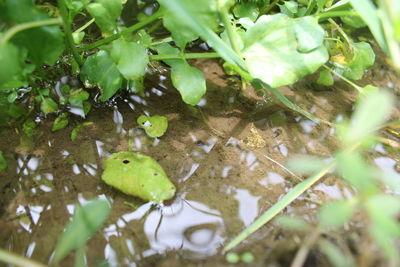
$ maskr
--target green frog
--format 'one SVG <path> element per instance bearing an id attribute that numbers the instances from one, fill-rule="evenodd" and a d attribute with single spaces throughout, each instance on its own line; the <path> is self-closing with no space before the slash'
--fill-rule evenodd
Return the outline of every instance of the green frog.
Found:
<path id="1" fill-rule="evenodd" d="M 109 185 L 121 191 L 126 194 L 135 196 L 147 201 L 161 203 L 165 200 L 171 199 L 175 194 L 176 189 L 173 183 L 170 181 L 162 167 L 152 158 L 137 152 L 122 151 L 122 152 L 115 153 L 105 160 L 103 165 L 104 171 L 102 175 L 102 180 Z"/>

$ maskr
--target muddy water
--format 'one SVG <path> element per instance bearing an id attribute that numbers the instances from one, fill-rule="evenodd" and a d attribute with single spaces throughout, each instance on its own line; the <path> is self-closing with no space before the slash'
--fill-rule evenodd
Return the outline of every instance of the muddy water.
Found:
<path id="1" fill-rule="evenodd" d="M 2 196 L 0 200 L 1 247 L 44 263 L 50 262 L 57 239 L 71 216 L 76 203 L 82 204 L 93 198 L 107 198 L 112 204 L 111 214 L 102 230 L 87 243 L 87 259 L 89 266 L 215 266 L 228 265 L 220 251 L 224 245 L 265 211 L 302 179 L 291 174 L 281 166 L 288 158 L 297 154 L 308 154 L 329 157 L 339 146 L 332 129 L 324 125 L 318 125 L 284 108 L 255 95 L 250 88 L 241 95 L 236 81 L 227 79 L 217 63 L 209 60 L 194 63 L 206 73 L 208 92 L 197 109 L 183 104 L 176 90 L 172 88 L 165 69 L 155 75 L 149 74 L 144 97 L 126 94 L 107 105 L 99 106 L 91 112 L 86 120 L 94 124 L 83 127 L 76 142 L 70 140 L 71 126 L 59 132 L 51 133 L 51 119 L 43 119 L 40 128 L 41 135 L 35 139 L 31 150 L 25 151 L 19 147 L 20 138 L 15 129 L 5 129 L 1 134 L 0 148 L 8 159 L 9 168 L 1 174 L 0 189 Z M 157 159 L 178 189 L 175 198 L 158 207 L 114 190 L 101 181 L 102 161 L 112 153 L 129 149 L 130 142 L 134 149 Z M 340 82 L 336 88 L 322 91 L 310 90 L 308 82 L 301 82 L 294 86 L 282 89 L 289 98 L 316 115 L 329 121 L 339 121 L 352 112 L 353 94 Z M 252 252 L 256 258 L 251 266 L 287 266 L 300 243 L 293 234 L 267 224 L 237 248 L 237 252 Z M 317 209 L 322 202 L 351 196 L 354 192 L 332 174 L 326 177 L 286 209 L 285 213 L 296 214 L 312 222 Z M 165 136 L 158 139 L 150 139 L 135 125 L 136 118 L 141 114 L 166 116 L 169 121 L 169 128 Z M 378 166 L 399 171 L 399 159 L 390 154 L 384 146 L 378 146 L 371 157 Z M 309 263 L 326 266 L 327 260 L 320 255 L 311 253 Z M 63 261 L 62 266 L 71 266 L 75 258 L 71 254 Z M 76 116 L 71 125 L 81 120 Z M 393 80 L 393 87 L 400 86 Z"/>

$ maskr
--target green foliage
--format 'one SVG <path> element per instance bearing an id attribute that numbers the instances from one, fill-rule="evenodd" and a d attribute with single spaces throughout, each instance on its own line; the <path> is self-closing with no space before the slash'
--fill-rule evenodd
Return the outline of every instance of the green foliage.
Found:
<path id="1" fill-rule="evenodd" d="M 9 88 L 23 86 L 24 82 L 20 74 L 22 71 L 22 65 L 23 57 L 18 49 L 15 45 L 8 43 L 3 43 L 0 38 L 0 90 L 9 89 Z"/>
<path id="2" fill-rule="evenodd" d="M 69 123 L 68 117 L 68 113 L 63 113 L 57 117 L 54 122 L 52 127 L 52 131 L 57 131 L 65 128 Z"/>
<path id="3" fill-rule="evenodd" d="M 165 133 L 168 127 L 168 121 L 166 117 L 157 115 L 148 117 L 149 116 L 142 115 L 137 118 L 138 127 L 144 129 L 147 135 L 153 138 L 160 137 Z"/>
<path id="4" fill-rule="evenodd" d="M 98 86 L 102 93 L 101 100 L 105 101 L 112 97 L 121 87 L 122 81 L 122 77 L 119 71 L 112 58 L 108 52 L 104 50 L 100 50 L 100 51 L 88 57 L 84 63 L 81 70 L 80 77 L 84 83 L 86 87 L 91 87 Z"/>
<path id="5" fill-rule="evenodd" d="M 53 261 L 56 265 L 58 263 L 72 251 L 84 247 L 88 239 L 93 236 L 96 232 L 103 224 L 108 217 L 110 210 L 110 204 L 107 200 L 93 200 L 82 206 L 79 205 L 75 206 L 75 211 L 72 220 L 68 223 L 57 244 Z"/>
<path id="6" fill-rule="evenodd" d="M 41 106 L 40 104 L 41 111 L 45 113 L 46 114 L 56 112 L 58 109 L 58 105 L 52 98 L 48 97 L 42 97 L 41 102 Z"/>
<path id="7" fill-rule="evenodd" d="M 344 200 L 340 200 L 329 203 L 321 208 L 319 214 L 319 219 L 320 223 L 323 227 L 330 228 L 336 228 L 341 227 L 350 220 L 354 212 L 354 204 L 352 201 Z"/>
<path id="8" fill-rule="evenodd" d="M 4 152 L 0 151 L 0 171 L 1 171 L 7 168 L 8 165 L 6 160 L 3 155 L 3 153 Z"/>
<path id="9" fill-rule="evenodd" d="M 311 230 L 311 226 L 305 221 L 302 219 L 294 217 L 284 215 L 280 215 L 282 216 L 278 216 L 274 221 L 274 224 L 280 227 L 282 227 L 293 231 L 302 232 L 308 232 Z"/>
<path id="10" fill-rule="evenodd" d="M 108 35 L 113 33 L 117 28 L 117 22 L 116 22 L 120 15 L 122 10 L 122 6 L 125 0 L 96 0 L 86 6 L 86 8 L 95 20 L 96 23 L 100 28 L 103 34 Z"/>
<path id="11" fill-rule="evenodd" d="M 322 70 L 319 75 L 319 77 L 317 81 L 318 84 L 326 86 L 330 86 L 334 84 L 334 80 L 332 75 L 330 71 L 328 70 Z"/>
<path id="12" fill-rule="evenodd" d="M 242 53 L 245 58 L 249 72 L 254 78 L 258 78 L 273 87 L 275 87 L 292 84 L 305 75 L 313 73 L 323 64 L 328 60 L 328 54 L 327 50 L 323 44 L 324 31 L 318 24 L 316 19 L 311 17 L 304 17 L 296 20 L 282 14 L 260 17 L 252 27 L 248 30 L 244 36 L 245 47 Z"/>

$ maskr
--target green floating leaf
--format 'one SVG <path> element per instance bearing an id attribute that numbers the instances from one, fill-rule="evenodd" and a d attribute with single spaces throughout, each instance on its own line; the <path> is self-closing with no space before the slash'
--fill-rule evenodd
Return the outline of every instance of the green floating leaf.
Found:
<path id="1" fill-rule="evenodd" d="M 168 121 L 166 117 L 157 115 L 148 117 L 149 116 L 142 115 L 137 118 L 138 127 L 144 129 L 147 135 L 148 135 L 153 138 L 159 137 L 163 135 L 166 131 L 168 127 Z"/>
<path id="2" fill-rule="evenodd" d="M 332 74 L 329 70 L 322 70 L 319 74 L 319 78 L 317 79 L 317 83 L 321 85 L 328 86 L 332 86 L 334 84 L 334 80 Z"/>
<path id="3" fill-rule="evenodd" d="M 212 30 L 216 29 L 218 25 L 217 9 L 216 2 L 212 0 L 199 0 L 193 1 L 171 0 L 158 0 L 162 7 L 166 7 L 166 11 L 163 20 L 164 26 L 170 31 L 175 42 L 182 50 L 185 47 L 187 43 L 199 38 L 199 33 L 194 30 L 191 26 L 192 22 L 185 17 L 185 15 L 176 10 L 172 9 L 174 5 L 178 5 L 182 8 L 185 8 L 190 15 L 191 13 L 192 19 L 196 19 L 196 23 L 201 23 L 205 27 Z"/>
<path id="4" fill-rule="evenodd" d="M 336 228 L 341 227 L 350 220 L 354 212 L 354 202 L 347 200 L 339 200 L 332 202 L 325 205 L 320 209 L 319 218 L 320 223 L 323 227 L 328 228 Z"/>
<path id="5" fill-rule="evenodd" d="M 90 14 L 95 20 L 95 22 L 99 27 L 101 29 L 102 33 L 107 35 L 111 34 L 117 29 L 117 25 L 116 21 L 120 16 L 122 9 L 123 4 L 127 0 L 95 0 L 94 2 L 87 5 L 86 8 Z"/>
<path id="6" fill-rule="evenodd" d="M 282 227 L 293 231 L 304 232 L 308 232 L 311 230 L 311 226 L 307 222 L 300 218 L 293 217 L 284 215 L 280 216 L 279 216 L 274 220 L 274 224 L 280 227 Z"/>
<path id="7" fill-rule="evenodd" d="M 53 65 L 59 58 L 63 52 L 65 47 L 64 42 L 64 37 L 59 27 L 60 26 L 44 26 L 42 27 L 34 28 L 17 33 L 12 40 L 13 43 L 22 48 L 26 48 L 28 52 L 28 59 L 38 66 L 44 63 L 46 64 Z M 16 24 L 48 19 L 50 18 L 45 12 L 39 11 L 31 0 L 21 0 L 17 1 L 11 0 L 4 0 L 2 5 L 0 5 L 0 17 L 4 18 L 5 21 L 11 24 Z"/>
<path id="8" fill-rule="evenodd" d="M 56 265 L 59 262 L 72 251 L 82 247 L 95 233 L 103 224 L 108 217 L 110 210 L 110 205 L 108 201 L 104 200 L 94 200 L 82 206 L 75 206 L 75 212 L 71 222 L 68 223 L 57 244 L 53 261 Z"/>
<path id="9" fill-rule="evenodd" d="M 196 68 L 189 65 L 186 61 L 182 60 L 165 60 L 163 61 L 172 67 L 171 76 L 173 85 L 177 88 L 181 95 L 184 102 L 191 105 L 195 105 L 199 102 L 206 92 L 206 84 L 205 80 L 204 75 L 201 71 Z M 165 43 L 158 46 L 157 51 L 161 54 L 178 54 L 179 50 L 170 46 Z"/>
<path id="10" fill-rule="evenodd" d="M 134 42 L 130 42 L 120 39 L 113 42 L 110 53 L 112 58 L 118 69 L 125 79 L 130 80 L 135 80 L 140 78 L 144 76 L 145 74 L 146 67 L 149 62 L 149 58 L 147 52 L 147 50 L 144 46 Z"/>
<path id="11" fill-rule="evenodd" d="M 70 94 L 68 99 L 69 103 L 73 105 L 77 105 L 81 104 L 81 103 L 89 98 L 89 93 L 81 88 L 80 89 L 76 89 L 72 90 L 69 92 Z"/>
<path id="12" fill-rule="evenodd" d="M 367 95 L 360 101 L 353 116 L 352 117 L 349 131 L 347 133 L 344 137 L 344 142 L 348 145 L 353 144 L 357 142 L 361 142 L 369 137 L 373 132 L 377 130 L 381 127 L 388 117 L 392 109 L 394 100 L 392 95 L 385 91 L 381 90 L 380 91 L 374 92 Z"/>
<path id="13" fill-rule="evenodd" d="M 292 84 L 302 77 L 314 72 L 328 60 L 329 56 L 326 48 L 323 44 L 324 30 L 319 26 L 316 18 L 312 17 L 303 17 L 298 19 L 294 19 L 282 14 L 267 16 L 261 16 L 251 28 L 246 33 L 244 37 L 245 45 L 243 52 L 249 72 L 254 78 L 258 78 L 272 87 L 277 87 L 285 85 Z"/>
<path id="14" fill-rule="evenodd" d="M 105 101 L 112 97 L 121 87 L 122 77 L 117 67 L 114 63 L 110 55 L 105 50 L 101 50 L 98 52 L 88 57 L 84 63 L 80 73 L 80 77 L 86 87 L 91 87 L 98 86 L 102 92 L 101 101 Z"/>
<path id="15" fill-rule="evenodd" d="M 68 117 L 68 113 L 63 113 L 57 117 L 54 122 L 52 127 L 52 131 L 57 131 L 65 128 L 69 123 Z"/>
<path id="16" fill-rule="evenodd" d="M 42 97 L 41 105 L 40 107 L 42 112 L 44 112 L 46 114 L 50 113 L 55 112 L 58 110 L 58 106 L 57 104 L 52 98 L 48 97 Z"/>
<path id="17" fill-rule="evenodd" d="M 0 151 L 0 171 L 6 169 L 8 165 L 6 160 L 3 155 L 3 153 L 4 152 Z"/>
<path id="18" fill-rule="evenodd" d="M 310 156 L 304 155 L 302 156 L 298 156 L 289 160 L 287 163 L 288 168 L 293 171 L 296 172 L 307 175 L 310 175 L 320 171 L 328 165 L 329 164 L 322 159 L 317 157 Z"/>
<path id="19" fill-rule="evenodd" d="M 343 76 L 353 80 L 357 80 L 361 79 L 364 74 L 365 70 L 373 65 L 375 61 L 375 55 L 371 47 L 368 43 L 362 42 L 354 43 L 353 46 L 354 50 L 354 54 L 352 58 L 348 63 L 343 66 L 337 66 L 339 70 L 343 71 Z"/>

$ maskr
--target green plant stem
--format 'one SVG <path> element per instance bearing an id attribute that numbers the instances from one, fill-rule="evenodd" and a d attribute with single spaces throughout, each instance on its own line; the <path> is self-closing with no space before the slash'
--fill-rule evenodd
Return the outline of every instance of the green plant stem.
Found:
<path id="1" fill-rule="evenodd" d="M 279 0 L 274 0 L 272 3 L 265 7 L 261 9 L 261 10 L 258 17 L 262 16 L 261 15 L 269 13 L 272 9 L 273 8 L 277 5 L 278 1 Z"/>
<path id="2" fill-rule="evenodd" d="M 292 202 L 318 181 L 328 172 L 336 166 L 336 162 L 331 162 L 331 163 L 314 175 L 306 179 L 298 184 L 288 193 L 281 199 L 270 208 L 260 217 L 244 230 L 236 237 L 232 240 L 224 247 L 223 252 L 225 252 L 231 249 L 247 238 L 250 235 L 272 219 Z"/>
<path id="3" fill-rule="evenodd" d="M 353 45 L 349 37 L 348 36 L 343 30 L 333 19 L 329 18 L 328 21 L 332 24 L 334 25 L 337 30 L 342 36 L 348 44 L 351 52 L 352 51 L 354 50 Z"/>
<path id="4" fill-rule="evenodd" d="M 305 16 L 310 15 L 316 4 L 316 0 L 312 0 L 310 1 L 305 13 Z"/>
<path id="5" fill-rule="evenodd" d="M 13 253 L 7 251 L 0 248 L 0 261 L 5 263 L 18 266 L 31 267 L 44 267 L 46 266 L 42 264 L 29 259 L 25 258 Z"/>
<path id="6" fill-rule="evenodd" d="M 65 0 L 57 0 L 60 12 L 63 22 L 63 26 L 68 47 L 70 50 L 75 60 L 78 64 L 80 67 L 83 63 L 83 60 L 79 54 L 74 42 L 71 30 L 71 21 L 65 2 Z"/>
<path id="7" fill-rule="evenodd" d="M 159 10 L 158 11 L 141 21 L 125 29 L 120 32 L 107 37 L 99 40 L 93 43 L 87 45 L 79 49 L 79 51 L 87 51 L 98 47 L 109 43 L 117 39 L 123 35 L 124 34 L 130 33 L 138 30 L 158 19 L 162 16 L 163 12 Z"/>
<path id="8" fill-rule="evenodd" d="M 5 34 L 3 38 L 3 42 L 7 42 L 16 34 L 21 31 L 23 31 L 32 28 L 46 26 L 60 24 L 62 24 L 62 20 L 58 18 L 55 18 L 51 19 L 36 21 L 28 22 L 20 24 L 19 24 L 9 29 Z"/>
<path id="9" fill-rule="evenodd" d="M 213 52 L 209 53 L 194 53 L 174 54 L 168 54 L 154 55 L 150 55 L 150 60 L 155 61 L 163 60 L 176 59 L 191 59 L 210 58 L 218 58 L 222 57 L 218 54 L 219 53 Z"/>
<path id="10" fill-rule="evenodd" d="M 79 33 L 81 32 L 91 25 L 95 20 L 93 17 L 92 19 L 78 29 L 73 32 L 75 33 Z"/>
<path id="11" fill-rule="evenodd" d="M 224 25 L 225 29 L 227 32 L 230 43 L 233 49 L 239 56 L 241 55 L 240 50 L 239 44 L 237 40 L 238 40 L 238 36 L 233 25 L 232 24 L 230 18 L 229 20 L 228 9 L 224 6 L 220 6 L 219 8 L 219 12 L 222 22 Z"/>
<path id="12" fill-rule="evenodd" d="M 360 16 L 357 12 L 353 11 L 329 11 L 321 13 L 315 15 L 318 19 L 319 20 L 325 20 L 334 17 L 351 16 L 360 17 Z"/>
<path id="13" fill-rule="evenodd" d="M 357 85 L 342 75 L 338 73 L 326 65 L 323 65 L 324 68 L 328 70 L 332 73 L 337 76 L 341 79 L 360 92 L 362 92 L 362 91 L 361 87 Z"/>

